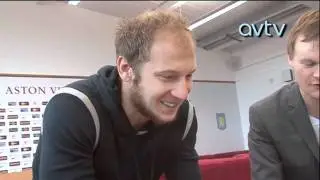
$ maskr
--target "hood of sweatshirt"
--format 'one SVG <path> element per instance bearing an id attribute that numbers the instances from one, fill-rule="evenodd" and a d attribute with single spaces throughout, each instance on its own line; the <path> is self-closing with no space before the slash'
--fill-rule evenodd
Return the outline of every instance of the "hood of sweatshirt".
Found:
<path id="1" fill-rule="evenodd" d="M 122 107 L 121 102 L 121 90 L 119 77 L 118 72 L 115 66 L 105 66 L 98 70 L 97 74 L 94 76 L 93 81 L 95 83 L 95 87 L 97 87 L 98 92 L 100 95 L 100 102 L 107 111 L 110 118 L 107 120 L 111 122 L 116 133 L 120 136 L 124 136 L 136 134 L 136 130 L 132 127 Z"/>

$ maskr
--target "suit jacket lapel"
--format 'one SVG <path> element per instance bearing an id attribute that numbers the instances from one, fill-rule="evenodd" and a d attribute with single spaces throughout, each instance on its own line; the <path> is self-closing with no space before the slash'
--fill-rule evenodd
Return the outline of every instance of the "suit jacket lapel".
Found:
<path id="1" fill-rule="evenodd" d="M 297 84 L 293 84 L 291 88 L 288 93 L 288 112 L 290 117 L 289 117 L 295 127 L 295 128 L 297 132 L 302 138 L 306 143 L 309 148 L 317 160 L 319 161 L 319 146 L 316 139 L 314 132 L 314 130 L 310 121 L 306 106 L 300 92 L 299 88 Z"/>

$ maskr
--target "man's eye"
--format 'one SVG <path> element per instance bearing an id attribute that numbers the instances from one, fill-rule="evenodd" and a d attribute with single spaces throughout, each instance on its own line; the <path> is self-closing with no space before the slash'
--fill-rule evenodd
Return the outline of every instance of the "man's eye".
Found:
<path id="1" fill-rule="evenodd" d="M 305 66 L 310 67 L 314 66 L 316 64 L 312 62 L 307 62 L 306 61 Z"/>
<path id="2" fill-rule="evenodd" d="M 161 76 L 165 79 L 169 79 L 167 80 L 174 79 L 174 76 Z"/>
<path id="3" fill-rule="evenodd" d="M 312 67 L 316 65 L 317 64 L 319 64 L 314 61 L 310 60 L 302 60 L 301 62 L 304 66 L 308 67 Z"/>

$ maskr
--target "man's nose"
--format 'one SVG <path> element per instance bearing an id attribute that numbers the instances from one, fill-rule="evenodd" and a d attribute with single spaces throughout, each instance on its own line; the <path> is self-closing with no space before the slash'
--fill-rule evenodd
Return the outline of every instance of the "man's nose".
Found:
<path id="1" fill-rule="evenodd" d="M 172 91 L 173 92 L 171 92 L 174 97 L 184 100 L 187 99 L 188 96 L 190 92 L 192 84 L 192 81 L 190 80 L 185 79 L 180 81 Z"/>

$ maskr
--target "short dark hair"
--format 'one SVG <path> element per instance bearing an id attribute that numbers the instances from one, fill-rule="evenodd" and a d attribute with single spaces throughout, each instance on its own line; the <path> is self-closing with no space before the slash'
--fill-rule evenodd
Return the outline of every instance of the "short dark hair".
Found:
<path id="1" fill-rule="evenodd" d="M 125 19 L 119 24 L 116 30 L 115 44 L 116 52 L 116 56 L 123 56 L 131 66 L 135 69 L 144 62 L 149 61 L 150 52 L 154 37 L 157 31 L 164 29 L 183 30 L 188 31 L 188 24 L 187 19 L 177 12 L 172 10 L 164 9 L 151 11 L 149 10 L 144 12 L 133 18 Z"/>
<path id="2" fill-rule="evenodd" d="M 305 13 L 299 18 L 290 31 L 288 35 L 287 53 L 288 53 L 290 59 L 292 59 L 294 55 L 294 49 L 297 38 L 301 35 L 304 37 L 304 42 L 314 41 L 318 40 L 319 42 L 319 10 L 312 10 Z"/>

